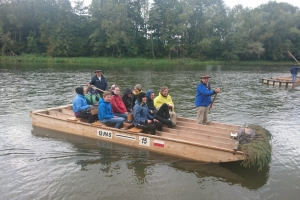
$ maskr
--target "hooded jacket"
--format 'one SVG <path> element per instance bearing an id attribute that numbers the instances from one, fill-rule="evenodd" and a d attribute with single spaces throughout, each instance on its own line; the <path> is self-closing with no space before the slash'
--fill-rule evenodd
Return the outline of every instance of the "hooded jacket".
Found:
<path id="1" fill-rule="evenodd" d="M 147 102 L 147 106 L 150 112 L 151 110 L 153 113 L 152 115 L 155 119 L 156 115 L 156 114 L 158 111 L 154 105 L 154 102 L 150 97 L 153 92 L 152 90 L 148 90 L 146 93 L 147 100 L 146 104 Z"/>
<path id="2" fill-rule="evenodd" d="M 111 104 L 113 114 L 114 113 L 122 113 L 120 114 L 127 112 L 125 105 L 120 95 L 114 94 L 116 95 L 111 96 L 110 104 Z"/>
<path id="3" fill-rule="evenodd" d="M 157 108 L 163 106 L 161 105 L 165 103 L 169 105 L 170 103 L 173 107 L 174 110 L 174 107 L 175 109 L 174 104 L 170 95 L 168 93 L 167 97 L 165 97 L 159 93 L 159 94 L 156 98 L 155 96 L 154 102 L 154 106 Z"/>
<path id="4" fill-rule="evenodd" d="M 112 112 L 112 108 L 110 102 L 107 102 L 105 101 L 101 98 L 98 103 L 99 104 L 98 109 L 98 117 L 99 121 L 103 122 L 104 119 L 109 119 L 114 118 L 114 116 Z"/>
<path id="5" fill-rule="evenodd" d="M 76 87 L 76 92 L 77 94 L 73 101 L 73 105 L 72 108 L 75 115 L 75 116 L 81 111 L 89 109 L 90 107 L 87 103 L 87 102 L 83 94 L 83 89 L 82 87 L 78 87 L 77 89 Z"/>
<path id="6" fill-rule="evenodd" d="M 210 86 L 209 84 L 207 85 L 202 82 L 197 86 L 196 93 L 195 106 L 197 107 L 201 106 L 202 107 L 208 107 L 210 105 L 211 101 L 211 97 L 214 93 L 215 94 L 214 90 L 210 90 Z"/>
<path id="7" fill-rule="evenodd" d="M 148 118 L 149 119 L 152 120 L 153 118 L 149 113 L 149 111 L 147 105 L 143 103 L 141 106 L 138 100 L 136 100 L 135 103 L 135 105 L 133 109 L 134 118 L 133 122 L 134 126 L 137 126 L 137 124 L 142 123 L 147 123 Z"/>
<path id="8" fill-rule="evenodd" d="M 126 88 L 123 95 L 122 99 L 126 108 L 127 112 L 131 112 L 131 111 L 133 108 L 133 101 L 132 96 L 129 97 L 126 95 L 131 94 L 132 94 L 132 91 L 128 88 Z"/>

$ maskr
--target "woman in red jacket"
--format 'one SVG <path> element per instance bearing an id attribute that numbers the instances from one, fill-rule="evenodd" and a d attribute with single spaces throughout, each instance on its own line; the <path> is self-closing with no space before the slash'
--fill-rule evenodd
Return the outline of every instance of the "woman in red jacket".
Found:
<path id="1" fill-rule="evenodd" d="M 127 120 L 128 113 L 125 105 L 123 101 L 121 96 L 120 95 L 120 90 L 119 86 L 116 86 L 114 90 L 114 95 L 111 96 L 110 102 L 112 109 L 113 114 L 116 116 L 122 117 L 126 119 Z"/>

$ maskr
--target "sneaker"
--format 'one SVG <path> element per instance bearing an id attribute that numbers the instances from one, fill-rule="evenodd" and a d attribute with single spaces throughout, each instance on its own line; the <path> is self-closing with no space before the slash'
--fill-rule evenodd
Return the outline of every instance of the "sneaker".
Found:
<path id="1" fill-rule="evenodd" d="M 237 137 L 237 133 L 233 134 L 235 133 L 231 133 L 230 137 L 231 136 L 233 138 Z"/>

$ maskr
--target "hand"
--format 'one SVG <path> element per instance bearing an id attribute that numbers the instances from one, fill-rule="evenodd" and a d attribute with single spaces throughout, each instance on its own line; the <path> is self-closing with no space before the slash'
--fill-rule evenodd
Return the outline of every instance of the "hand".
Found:
<path id="1" fill-rule="evenodd" d="M 152 121 L 151 120 L 147 120 L 147 123 L 151 123 Z"/>
<path id="2" fill-rule="evenodd" d="M 154 122 L 160 122 L 156 119 L 153 119 Z"/>
<path id="3" fill-rule="evenodd" d="M 214 91 L 215 93 L 219 93 L 220 92 L 220 88 L 216 88 Z"/>
<path id="4" fill-rule="evenodd" d="M 118 118 L 118 116 L 114 116 L 114 118 Z"/>
<path id="5" fill-rule="evenodd" d="M 126 112 L 124 113 L 128 115 L 128 112 Z"/>
<path id="6" fill-rule="evenodd" d="M 168 106 L 171 110 L 173 107 L 173 105 L 172 104 L 168 104 Z"/>

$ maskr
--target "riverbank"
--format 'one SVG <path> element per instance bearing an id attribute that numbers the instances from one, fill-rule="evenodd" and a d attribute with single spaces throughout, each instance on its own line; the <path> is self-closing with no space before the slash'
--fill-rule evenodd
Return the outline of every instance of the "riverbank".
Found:
<path id="1" fill-rule="evenodd" d="M 0 56 L 0 62 L 9 62 L 7 63 L 16 62 L 43 63 L 68 63 L 72 64 L 81 63 L 91 64 L 122 65 L 238 65 L 253 66 L 257 65 L 262 66 L 290 66 L 294 64 L 291 60 L 290 62 L 270 61 L 240 61 L 242 62 L 234 61 L 210 61 L 212 60 L 204 61 L 187 58 L 175 59 L 170 60 L 168 59 L 159 59 L 135 58 L 123 58 L 101 57 L 94 58 L 84 57 L 74 57 L 70 58 L 66 57 L 50 57 L 35 55 L 24 54 L 19 56 Z"/>

